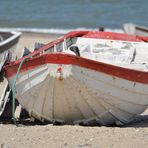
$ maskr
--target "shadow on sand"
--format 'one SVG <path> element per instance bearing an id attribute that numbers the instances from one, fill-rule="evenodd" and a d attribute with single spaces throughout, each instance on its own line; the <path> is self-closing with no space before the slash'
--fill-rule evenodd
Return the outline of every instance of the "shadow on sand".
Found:
<path id="1" fill-rule="evenodd" d="M 115 125 L 107 126 L 109 127 L 113 127 L 128 128 L 132 128 L 130 127 L 137 128 L 147 128 L 148 126 L 148 115 L 138 115 L 133 121 L 123 126 L 119 126 Z M 35 119 L 36 120 L 34 120 L 30 118 L 24 118 L 22 119 L 21 119 L 17 121 L 16 122 L 17 126 L 36 126 L 38 125 L 43 126 L 49 124 L 51 124 L 55 126 L 70 125 L 74 125 L 72 124 L 62 123 L 56 122 L 50 123 L 52 122 L 44 122 L 44 123 L 40 121 Z M 0 124 L 13 124 L 15 125 L 12 119 L 10 118 L 1 118 L 0 120 Z M 92 124 L 93 125 L 88 125 L 78 124 L 81 126 L 88 126 L 86 127 L 91 126 L 100 127 L 100 125 Z"/>
<path id="2" fill-rule="evenodd" d="M 138 115 L 132 122 L 123 126 L 123 128 L 129 127 L 142 128 L 148 127 L 148 115 Z"/>

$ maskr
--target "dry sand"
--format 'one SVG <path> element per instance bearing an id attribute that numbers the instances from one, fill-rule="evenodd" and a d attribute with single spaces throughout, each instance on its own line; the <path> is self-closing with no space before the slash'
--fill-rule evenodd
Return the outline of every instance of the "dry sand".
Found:
<path id="1" fill-rule="evenodd" d="M 16 55 L 19 56 L 20 56 L 21 53 L 23 48 L 26 47 L 30 49 L 31 50 L 33 50 L 34 46 L 34 44 L 38 42 L 41 43 L 45 44 L 50 42 L 50 41 L 54 40 L 62 35 L 58 34 L 46 34 L 42 33 L 44 34 L 38 33 L 23 33 L 21 37 L 17 46 Z"/>
<path id="2" fill-rule="evenodd" d="M 3 148 L 111 148 L 144 148 L 148 147 L 148 110 L 141 116 L 137 117 L 136 122 L 130 124 L 123 127 L 88 127 L 68 125 L 60 126 L 55 126 L 51 124 L 47 125 L 32 124 L 29 122 L 21 127 L 17 127 L 12 124 L 3 124 L 5 123 L 0 124 L 0 147 Z M 24 33 L 21 38 L 18 45 L 16 54 L 20 56 L 21 50 L 24 46 L 29 48 L 33 48 L 34 43 L 37 42 L 47 43 L 52 40 L 53 40 L 59 36 L 44 34 L 28 33 Z"/>

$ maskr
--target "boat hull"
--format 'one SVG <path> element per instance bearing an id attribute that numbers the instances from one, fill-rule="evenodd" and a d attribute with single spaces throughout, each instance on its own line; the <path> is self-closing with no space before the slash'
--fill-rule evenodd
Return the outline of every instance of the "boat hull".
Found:
<path id="1" fill-rule="evenodd" d="M 42 121 L 54 122 L 54 121 L 79 124 L 84 124 L 88 125 L 91 124 L 108 125 L 116 123 L 117 124 L 124 124 L 129 122 L 133 120 L 136 115 L 141 113 L 147 108 L 148 102 L 147 95 L 148 85 L 139 83 L 138 83 L 114 76 L 79 66 L 71 64 L 59 64 L 47 63 L 26 71 L 20 73 L 16 85 L 17 98 L 22 107 L 26 109 L 32 117 L 36 118 Z M 9 77 L 10 84 L 13 85 L 14 80 L 15 76 Z"/>

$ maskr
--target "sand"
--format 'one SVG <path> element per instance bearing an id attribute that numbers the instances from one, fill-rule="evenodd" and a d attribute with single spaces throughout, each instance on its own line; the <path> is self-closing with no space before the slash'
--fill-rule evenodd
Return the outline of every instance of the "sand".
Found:
<path id="1" fill-rule="evenodd" d="M 34 48 L 34 44 L 38 42 L 41 43 L 45 44 L 50 42 L 50 41 L 54 40 L 62 35 L 58 34 L 48 34 L 42 33 L 44 34 L 40 33 L 23 33 L 21 37 L 17 46 L 17 49 L 15 54 L 19 57 L 21 55 L 22 51 L 23 48 L 26 47 L 30 49 L 31 50 L 35 49 Z"/>
<path id="2" fill-rule="evenodd" d="M 105 126 L 97 127 L 88 127 L 73 125 L 56 126 L 51 124 L 45 125 L 41 125 L 36 123 L 32 124 L 34 122 L 28 122 L 21 124 L 21 127 L 17 127 L 10 123 L 0 123 L 0 147 L 3 148 L 111 148 L 140 148 L 138 147 L 144 148 L 148 147 L 148 109 L 140 116 L 138 116 L 134 122 L 123 127 L 103 127 Z M 30 33 L 24 33 L 21 38 L 17 47 L 16 55 L 19 56 L 24 46 L 28 47 L 28 48 L 32 49 L 35 42 L 47 43 L 60 36 L 58 35 Z"/>

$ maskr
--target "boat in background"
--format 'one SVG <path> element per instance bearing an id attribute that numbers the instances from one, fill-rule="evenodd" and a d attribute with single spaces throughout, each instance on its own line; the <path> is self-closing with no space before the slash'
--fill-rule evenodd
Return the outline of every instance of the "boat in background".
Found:
<path id="1" fill-rule="evenodd" d="M 2 67 L 6 60 L 7 60 L 11 61 L 12 59 L 12 58 L 15 59 L 15 58 L 13 58 L 13 55 L 15 49 L 18 41 L 21 35 L 21 32 L 12 32 L 0 31 L 0 72 L 2 68 Z"/>
<path id="2" fill-rule="evenodd" d="M 148 27 L 141 26 L 139 25 L 128 23 L 130 24 L 124 24 L 123 29 L 125 33 L 133 35 L 146 36 L 148 36 Z"/>
<path id="3" fill-rule="evenodd" d="M 27 110 L 30 116 L 39 120 L 44 121 L 64 123 L 70 123 L 88 125 L 96 124 L 99 125 L 109 125 L 113 124 L 122 125 L 128 123 L 133 120 L 135 116 L 143 112 L 148 106 L 148 60 L 146 55 L 148 55 L 148 44 L 143 41 L 143 38 L 148 41 L 148 38 L 118 33 L 85 31 L 76 31 L 66 34 L 66 35 L 39 48 L 33 52 L 13 62 L 8 63 L 4 67 L 4 71 L 8 80 L 10 85 L 13 89 L 17 99 L 23 108 Z"/>
<path id="4" fill-rule="evenodd" d="M 5 107 L 9 99 L 9 97 L 11 90 L 9 87 L 7 79 L 4 77 L 2 72 L 1 71 L 2 68 L 5 62 L 9 62 L 13 60 L 15 60 L 15 58 L 14 54 L 13 54 L 16 48 L 17 43 L 21 35 L 21 32 L 16 32 L 10 31 L 12 32 L 6 31 L 1 31 L 0 29 L 0 117 L 3 114 Z M 12 115 L 5 113 L 5 116 L 3 117 L 9 116 L 9 117 Z"/>

